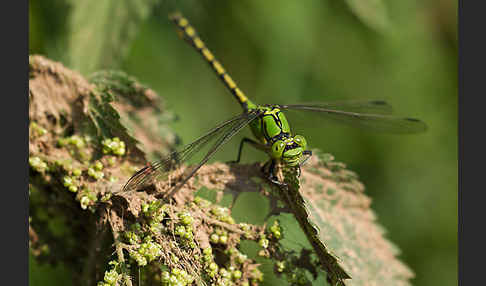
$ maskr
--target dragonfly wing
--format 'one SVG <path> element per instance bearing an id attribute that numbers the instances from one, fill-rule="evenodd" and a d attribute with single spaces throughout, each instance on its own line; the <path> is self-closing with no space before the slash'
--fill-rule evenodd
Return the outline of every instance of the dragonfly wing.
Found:
<path id="1" fill-rule="evenodd" d="M 392 114 L 393 110 L 392 106 L 383 100 L 359 100 L 353 99 L 351 100 L 347 100 L 324 102 L 308 102 L 290 105 L 283 105 L 297 109 L 301 107 L 303 108 L 312 106 L 313 107 L 323 108 L 326 109 L 343 111 L 360 113 L 375 114 Z"/>
<path id="2" fill-rule="evenodd" d="M 296 105 L 276 105 L 283 110 L 301 110 L 315 113 L 325 119 L 329 119 L 339 123 L 343 123 L 363 129 L 380 132 L 402 134 L 424 132 L 427 128 L 425 123 L 415 118 L 399 117 L 382 114 L 360 112 L 356 112 L 345 110 L 336 109 L 321 105 L 305 105 L 300 104 Z"/>
<path id="3" fill-rule="evenodd" d="M 243 114 L 247 115 L 231 125 L 231 128 L 226 128 L 227 132 L 222 133 L 217 140 L 212 146 L 201 161 L 193 168 L 191 170 L 184 178 L 167 196 L 170 196 L 184 185 L 211 157 L 226 143 L 235 135 L 238 133 L 251 122 L 258 117 L 262 112 L 258 110 L 254 110 Z"/>
<path id="4" fill-rule="evenodd" d="M 160 176 L 176 169 L 189 160 L 196 154 L 211 143 L 214 142 L 202 160 L 193 168 L 188 170 L 188 174 L 184 178 L 175 188 L 172 192 L 177 190 L 195 174 L 199 168 L 209 160 L 219 149 L 224 144 L 250 122 L 255 119 L 259 115 L 258 111 L 252 111 L 232 118 L 220 124 L 193 142 L 183 147 L 179 150 L 171 153 L 162 160 L 152 163 L 135 173 L 126 183 L 122 190 L 123 192 L 128 191 L 135 190 L 152 182 L 156 178 Z"/>

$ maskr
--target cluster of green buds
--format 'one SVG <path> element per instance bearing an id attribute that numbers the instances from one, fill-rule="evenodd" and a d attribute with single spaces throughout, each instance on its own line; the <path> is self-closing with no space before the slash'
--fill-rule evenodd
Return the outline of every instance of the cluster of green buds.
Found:
<path id="1" fill-rule="evenodd" d="M 235 285 L 234 284 L 233 282 L 241 278 L 242 276 L 242 272 L 231 265 L 228 269 L 224 268 L 220 268 L 219 271 L 219 277 L 216 282 L 215 284 L 219 286 L 231 285 Z"/>
<path id="2" fill-rule="evenodd" d="M 164 205 L 162 201 L 160 200 L 153 200 L 149 202 L 142 204 L 142 211 L 147 218 L 160 222 L 163 220 L 166 211 L 168 206 Z"/>
<path id="3" fill-rule="evenodd" d="M 251 279 L 252 285 L 254 284 L 258 284 L 258 282 L 262 282 L 263 280 L 263 273 L 257 268 L 253 268 L 251 272 Z"/>
<path id="4" fill-rule="evenodd" d="M 193 231 L 193 226 L 192 226 L 194 219 L 190 213 L 185 211 L 177 214 L 178 218 L 179 218 L 179 222 L 175 227 L 175 235 L 179 237 L 184 245 L 194 249 L 196 246 L 196 244 L 194 240 Z"/>
<path id="5" fill-rule="evenodd" d="M 231 272 L 231 276 L 233 280 L 237 280 L 241 278 L 242 277 L 242 273 L 238 268 L 237 270 L 234 266 L 230 266 L 229 269 L 230 274 Z"/>
<path id="6" fill-rule="evenodd" d="M 92 191 L 89 189 L 85 188 L 81 190 L 81 195 L 82 193 L 80 200 L 81 207 L 82 209 L 86 209 L 91 205 L 95 205 L 93 204 L 97 201 L 96 194 Z"/>
<path id="7" fill-rule="evenodd" d="M 220 286 L 231 285 L 235 285 L 236 280 L 241 280 L 237 283 L 240 285 L 249 285 L 248 281 L 241 281 L 243 274 L 241 270 L 242 265 L 247 259 L 246 255 L 243 255 L 238 249 L 234 248 L 230 248 L 224 251 L 226 255 L 231 256 L 227 266 L 225 267 L 219 267 L 217 263 L 214 260 L 214 256 L 212 253 L 212 247 L 207 248 L 203 249 L 203 255 L 204 269 L 213 282 L 211 285 Z M 257 278 L 261 276 L 261 272 L 257 271 L 252 277 Z"/>
<path id="8" fill-rule="evenodd" d="M 258 243 L 261 247 L 265 249 L 268 248 L 269 244 L 269 240 L 266 238 L 265 234 L 261 234 Z"/>
<path id="9" fill-rule="evenodd" d="M 282 273 L 285 269 L 285 265 L 286 265 L 285 261 L 277 261 L 275 264 L 275 268 L 277 272 Z"/>
<path id="10" fill-rule="evenodd" d="M 215 244 L 227 244 L 228 240 L 228 235 L 227 231 L 221 228 L 217 227 L 216 227 L 214 231 L 210 236 L 210 241 Z"/>
<path id="11" fill-rule="evenodd" d="M 216 205 L 213 205 L 211 209 L 210 210 L 211 214 L 212 214 L 220 221 L 225 222 L 230 224 L 234 224 L 235 222 L 233 218 L 231 217 L 230 212 L 228 208 Z"/>
<path id="12" fill-rule="evenodd" d="M 212 205 L 210 201 L 204 199 L 198 196 L 196 196 L 193 201 L 194 203 L 202 209 L 209 209 L 211 206 Z"/>
<path id="13" fill-rule="evenodd" d="M 210 209 L 210 214 L 219 221 L 231 224 L 235 224 L 235 222 L 233 218 L 232 218 L 230 214 L 230 210 L 228 208 L 217 205 L 213 205 L 211 202 L 200 197 L 196 196 L 193 201 L 195 205 L 196 205 L 202 209 L 207 210 L 205 209 Z"/>
<path id="14" fill-rule="evenodd" d="M 312 284 L 309 278 L 306 274 L 306 269 L 299 267 L 293 267 L 293 263 L 292 261 L 296 256 L 290 255 L 286 256 L 285 260 L 275 262 L 274 267 L 275 272 L 280 275 L 283 274 L 285 275 L 289 284 L 294 285 L 312 285 Z"/>
<path id="15" fill-rule="evenodd" d="M 210 247 L 206 247 L 208 248 L 203 249 L 203 256 L 204 268 L 209 277 L 214 278 L 215 278 L 218 272 L 219 268 L 215 261 L 214 262 L 214 257 L 212 253 L 212 248 Z"/>
<path id="16" fill-rule="evenodd" d="M 131 250 L 129 251 L 130 257 L 136 261 L 139 266 L 144 266 L 148 263 L 156 259 L 162 255 L 162 247 L 158 244 L 152 241 L 151 237 L 147 236 L 146 238 L 145 236 L 144 242 L 140 244 L 140 247 L 136 250 Z"/>
<path id="17" fill-rule="evenodd" d="M 32 131 L 33 134 L 40 136 L 47 134 L 47 130 L 41 126 L 39 125 L 35 122 L 31 122 L 29 126 L 29 127 Z"/>
<path id="18" fill-rule="evenodd" d="M 238 264 L 242 264 L 248 259 L 247 255 L 246 255 L 242 253 L 236 248 L 233 247 L 228 249 L 224 252 L 230 257 L 230 259 Z"/>
<path id="19" fill-rule="evenodd" d="M 124 155 L 126 151 L 126 147 L 125 142 L 121 141 L 118 137 L 113 137 L 115 138 L 109 138 L 105 139 L 102 141 L 103 149 L 103 153 L 106 154 L 111 154 L 119 156 L 123 156 Z"/>
<path id="20" fill-rule="evenodd" d="M 194 220 L 192 216 L 189 212 L 182 212 L 177 214 L 180 220 L 181 224 L 188 226 L 192 224 Z"/>
<path id="21" fill-rule="evenodd" d="M 163 227 L 162 220 L 164 219 L 165 213 L 168 207 L 168 205 L 163 204 L 162 201 L 158 200 L 153 200 L 148 203 L 144 203 L 142 206 L 142 211 L 147 218 L 149 219 L 149 230 L 153 233 L 159 233 L 162 231 Z"/>
<path id="22" fill-rule="evenodd" d="M 272 226 L 269 228 L 271 233 L 277 240 L 281 238 L 282 236 L 281 232 L 281 228 L 279 224 L 278 220 L 275 220 Z"/>
<path id="23" fill-rule="evenodd" d="M 88 161 L 90 158 L 90 151 L 86 148 L 84 148 L 90 139 L 89 137 L 84 138 L 78 135 L 74 135 L 72 136 L 58 139 L 58 146 L 61 147 L 66 147 L 66 148 L 71 156 L 75 156 L 76 157 L 82 161 Z"/>
<path id="24" fill-rule="evenodd" d="M 170 272 L 168 271 L 163 271 L 161 275 L 161 281 L 163 286 L 183 286 L 190 285 L 194 282 L 195 278 L 184 270 L 179 268 L 172 268 Z"/>
<path id="25" fill-rule="evenodd" d="M 96 161 L 95 163 L 91 165 L 88 169 L 88 175 L 96 180 L 99 180 L 103 178 L 104 177 L 104 173 L 102 171 L 104 166 L 103 165 L 100 161 Z"/>
<path id="26" fill-rule="evenodd" d="M 305 274 L 305 270 L 301 268 L 296 268 L 292 270 L 291 271 L 287 276 L 287 278 L 291 285 L 311 285 L 311 281 L 309 279 Z"/>
<path id="27" fill-rule="evenodd" d="M 104 280 L 97 283 L 97 286 L 111 286 L 118 285 L 122 277 L 122 274 L 118 272 L 119 267 L 119 262 L 115 261 L 111 261 L 110 260 L 109 265 L 111 265 L 111 269 L 106 271 L 105 272 L 104 276 Z"/>
<path id="28" fill-rule="evenodd" d="M 139 223 L 135 223 L 130 226 L 130 230 L 124 232 L 125 239 L 127 240 L 129 244 L 134 245 L 138 244 L 142 241 L 140 237 L 141 233 L 141 226 Z"/>
<path id="29" fill-rule="evenodd" d="M 63 179 L 63 185 L 68 188 L 68 190 L 72 192 L 76 192 L 78 191 L 78 187 L 80 184 L 80 183 L 77 178 L 78 177 L 72 176 L 64 176 Z"/>
<path id="30" fill-rule="evenodd" d="M 251 228 L 249 224 L 245 223 L 239 223 L 239 226 L 242 231 L 244 231 L 244 237 L 246 238 L 250 238 L 251 236 Z"/>
<path id="31" fill-rule="evenodd" d="M 33 157 L 29 157 L 29 165 L 36 171 L 42 173 L 49 170 L 47 163 L 43 161 L 40 157 L 34 156 Z"/>
<path id="32" fill-rule="evenodd" d="M 158 221 L 154 220 L 150 220 L 148 224 L 150 232 L 155 234 L 156 233 L 161 233 L 164 227 L 162 223 Z"/>
<path id="33" fill-rule="evenodd" d="M 60 172 L 65 172 L 70 175 L 74 175 L 72 176 L 77 177 L 81 176 L 82 170 L 78 168 L 74 168 L 73 164 L 73 160 L 70 158 L 65 158 L 63 159 L 58 159 L 53 161 L 54 166 L 54 170 L 56 170 Z"/>
<path id="34" fill-rule="evenodd" d="M 78 168 L 76 168 L 72 170 L 72 174 L 74 177 L 78 177 L 81 176 L 82 172 L 82 170 Z"/>
<path id="35" fill-rule="evenodd" d="M 213 205 L 212 203 L 207 200 L 203 199 L 200 197 L 196 196 L 194 199 L 194 203 L 202 209 L 210 209 L 210 213 L 213 217 L 222 222 L 225 222 L 230 224 L 234 224 L 235 222 L 233 218 L 232 218 L 230 214 L 230 210 L 228 208 L 217 205 Z"/>
<path id="36" fill-rule="evenodd" d="M 187 246 L 191 248 L 195 248 L 196 246 L 194 239 L 192 226 L 189 226 L 177 225 L 175 229 L 175 235 L 181 238 L 182 245 L 183 245 Z"/>
<path id="37" fill-rule="evenodd" d="M 61 147 L 68 146 L 68 145 L 77 147 L 78 148 L 83 148 L 86 144 L 85 140 L 79 136 L 78 135 L 74 135 L 66 138 L 62 138 L 58 139 L 58 145 Z"/>
<path id="38" fill-rule="evenodd" d="M 240 269 L 234 266 L 239 264 L 240 268 L 244 261 L 247 259 L 245 255 L 241 254 L 236 248 L 230 248 L 224 251 L 226 255 L 230 256 L 230 261 L 226 267 L 219 267 L 214 261 L 214 257 L 212 254 L 212 249 L 213 248 L 209 247 L 203 250 L 203 260 L 205 264 L 205 269 L 208 275 L 212 278 L 214 282 L 212 285 L 234 285 L 234 282 L 238 280 L 242 277 L 242 273 Z M 238 264 L 233 263 L 237 262 Z"/>

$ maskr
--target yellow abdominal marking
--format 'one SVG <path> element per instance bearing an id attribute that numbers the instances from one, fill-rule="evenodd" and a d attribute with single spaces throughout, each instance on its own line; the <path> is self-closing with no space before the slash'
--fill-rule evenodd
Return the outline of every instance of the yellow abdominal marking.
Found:
<path id="1" fill-rule="evenodd" d="M 206 47 L 203 41 L 198 37 L 195 29 L 191 26 L 186 18 L 182 17 L 179 13 L 176 13 L 172 15 L 171 14 L 170 19 L 174 21 L 179 28 L 179 30 L 188 42 L 189 42 L 200 52 L 203 57 L 210 65 L 231 92 L 241 104 L 249 101 L 243 92 L 239 89 L 234 81 L 226 72 L 221 63 L 217 61 L 212 53 Z"/>

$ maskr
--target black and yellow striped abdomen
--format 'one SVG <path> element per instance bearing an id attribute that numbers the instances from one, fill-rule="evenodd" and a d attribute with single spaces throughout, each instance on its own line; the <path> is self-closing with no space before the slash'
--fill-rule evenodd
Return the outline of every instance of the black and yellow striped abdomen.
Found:
<path id="1" fill-rule="evenodd" d="M 183 17 L 180 13 L 172 13 L 169 17 L 177 26 L 181 33 L 183 38 L 193 46 L 203 57 L 209 64 L 224 84 L 230 91 L 236 99 L 245 110 L 256 108 L 256 105 L 251 102 L 246 96 L 238 87 L 234 81 L 225 70 L 221 64 L 214 56 L 197 34 L 195 30 L 189 23 L 187 19 Z"/>

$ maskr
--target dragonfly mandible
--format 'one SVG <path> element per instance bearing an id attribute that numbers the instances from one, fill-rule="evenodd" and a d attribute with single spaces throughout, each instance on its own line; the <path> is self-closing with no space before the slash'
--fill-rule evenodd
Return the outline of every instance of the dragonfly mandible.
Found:
<path id="1" fill-rule="evenodd" d="M 205 147 L 210 146 L 208 150 L 200 162 L 190 169 L 173 189 L 171 194 L 179 189 L 226 143 L 235 135 L 249 125 L 255 139 L 243 138 L 240 144 L 236 162 L 240 162 L 243 146 L 247 144 L 267 153 L 270 158 L 262 169 L 270 181 L 277 184 L 282 184 L 273 173 L 278 162 L 291 167 L 299 168 L 313 154 L 308 148 L 307 141 L 304 136 L 293 134 L 284 111 L 291 110 L 305 111 L 316 113 L 325 118 L 349 124 L 365 129 L 390 133 L 416 133 L 425 131 L 427 127 L 425 123 L 417 119 L 404 117 L 398 117 L 387 115 L 392 107 L 384 101 L 380 100 L 362 101 L 358 100 L 312 104 L 295 104 L 291 105 L 277 104 L 258 105 L 254 103 L 243 93 L 220 63 L 206 46 L 188 20 L 179 13 L 169 15 L 170 20 L 174 23 L 183 39 L 196 49 L 210 66 L 241 106 L 243 110 L 241 114 L 221 123 L 193 142 L 170 154 L 157 162 L 151 163 L 137 172 L 127 181 L 122 191 L 135 190 L 151 181 L 161 174 L 166 174 L 177 169 Z"/>

